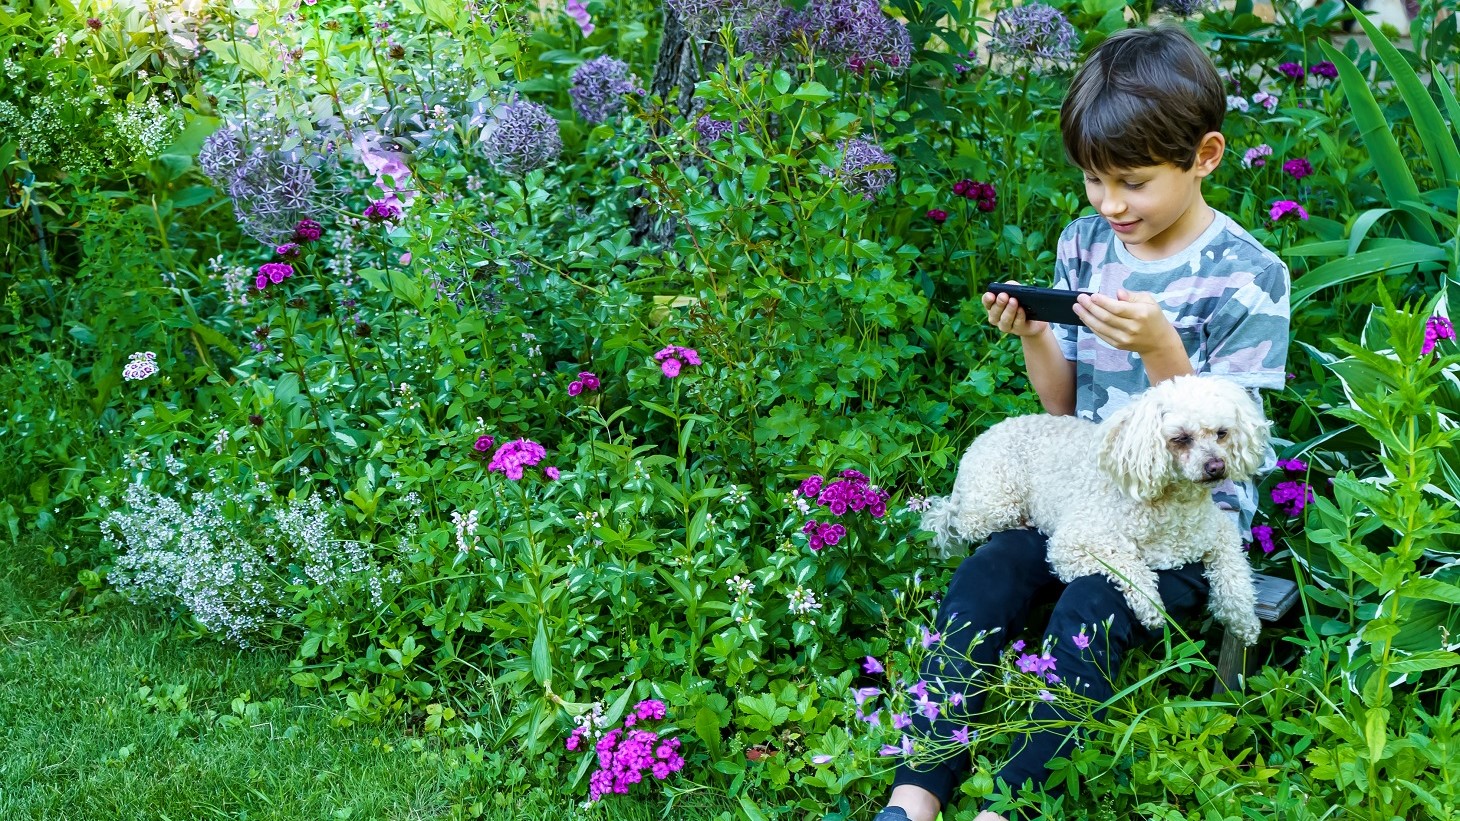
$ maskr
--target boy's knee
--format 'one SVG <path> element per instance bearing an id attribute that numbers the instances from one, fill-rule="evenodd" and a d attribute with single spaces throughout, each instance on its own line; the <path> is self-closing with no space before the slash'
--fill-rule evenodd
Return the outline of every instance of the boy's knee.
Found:
<path id="1" fill-rule="evenodd" d="M 1051 630 L 1079 630 L 1080 626 L 1092 627 L 1109 624 L 1112 631 L 1120 631 L 1120 638 L 1128 634 L 1135 617 L 1123 593 L 1105 576 L 1097 574 L 1077 578 L 1067 586 L 1056 605 L 1050 621 Z M 1068 641 L 1069 637 L 1061 635 L 1061 640 Z"/>

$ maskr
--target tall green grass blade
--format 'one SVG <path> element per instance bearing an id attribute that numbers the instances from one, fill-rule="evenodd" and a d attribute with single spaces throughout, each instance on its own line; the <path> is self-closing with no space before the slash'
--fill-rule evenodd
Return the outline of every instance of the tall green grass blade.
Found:
<path id="1" fill-rule="evenodd" d="M 1453 129 L 1447 125 L 1438 107 L 1412 67 L 1400 52 L 1368 18 L 1366 14 L 1356 13 L 1355 18 L 1365 30 L 1373 46 L 1395 83 L 1408 108 L 1425 151 L 1436 172 L 1447 182 L 1460 181 L 1460 150 L 1457 146 Z"/>
<path id="2" fill-rule="evenodd" d="M 1317 43 L 1326 56 L 1338 69 L 1342 85 L 1352 111 L 1352 115 L 1370 155 L 1381 185 L 1391 203 L 1420 200 L 1419 191 L 1412 174 L 1383 114 L 1369 87 L 1367 80 L 1349 58 L 1326 42 Z M 1406 213 L 1400 215 L 1400 220 L 1410 238 L 1433 244 L 1439 241 L 1431 225 Z"/>
<path id="3" fill-rule="evenodd" d="M 1460 100 L 1457 100 L 1456 91 L 1446 82 L 1443 73 L 1436 71 L 1434 84 L 1438 90 L 1448 113 L 1452 129 L 1460 130 Z"/>
<path id="4" fill-rule="evenodd" d="M 1320 266 L 1293 283 L 1291 302 L 1294 311 L 1320 290 L 1393 269 L 1430 262 L 1444 262 L 1447 258 L 1446 249 L 1430 244 L 1410 241 L 1368 250 Z"/>

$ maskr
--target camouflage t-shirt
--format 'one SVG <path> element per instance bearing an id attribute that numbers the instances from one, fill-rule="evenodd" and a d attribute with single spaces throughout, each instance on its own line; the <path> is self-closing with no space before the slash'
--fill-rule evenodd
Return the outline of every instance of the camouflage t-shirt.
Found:
<path id="1" fill-rule="evenodd" d="M 1115 298 L 1118 290 L 1152 293 L 1183 341 L 1195 372 L 1224 376 L 1244 386 L 1258 399 L 1257 389 L 1280 390 L 1284 385 L 1290 321 L 1290 279 L 1285 264 L 1227 216 L 1217 211 L 1211 225 L 1185 249 L 1166 259 L 1150 261 L 1134 258 L 1101 216 L 1077 218 L 1060 235 L 1055 266 L 1054 288 L 1100 292 Z M 1076 363 L 1076 416 L 1098 422 L 1150 385 L 1139 355 L 1109 346 L 1086 327 L 1050 324 L 1066 359 Z M 1241 533 L 1247 538 L 1257 507 L 1255 484 L 1227 481 L 1212 490 L 1218 506 L 1233 513 Z M 1269 446 L 1263 472 L 1275 467 L 1275 455 Z"/>

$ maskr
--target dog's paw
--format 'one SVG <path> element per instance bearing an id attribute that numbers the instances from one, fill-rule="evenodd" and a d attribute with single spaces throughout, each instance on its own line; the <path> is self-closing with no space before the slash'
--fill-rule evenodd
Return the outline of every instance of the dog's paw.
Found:
<path id="1" fill-rule="evenodd" d="M 1261 631 L 1261 623 L 1254 613 L 1244 617 L 1228 626 L 1236 638 L 1245 646 L 1252 646 L 1256 644 Z"/>

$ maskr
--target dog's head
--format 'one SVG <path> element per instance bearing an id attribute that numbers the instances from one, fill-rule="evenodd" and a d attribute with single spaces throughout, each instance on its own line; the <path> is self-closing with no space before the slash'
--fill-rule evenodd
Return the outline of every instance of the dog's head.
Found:
<path id="1" fill-rule="evenodd" d="M 1262 465 L 1267 446 L 1269 422 L 1264 419 L 1260 406 L 1245 389 L 1225 378 L 1206 376 L 1180 376 L 1165 381 L 1141 393 L 1103 422 L 1098 458 L 1099 466 L 1132 497 L 1146 502 L 1160 497 L 1171 485 L 1184 482 L 1212 488 L 1226 480 L 1243 481 L 1252 477 Z"/>

